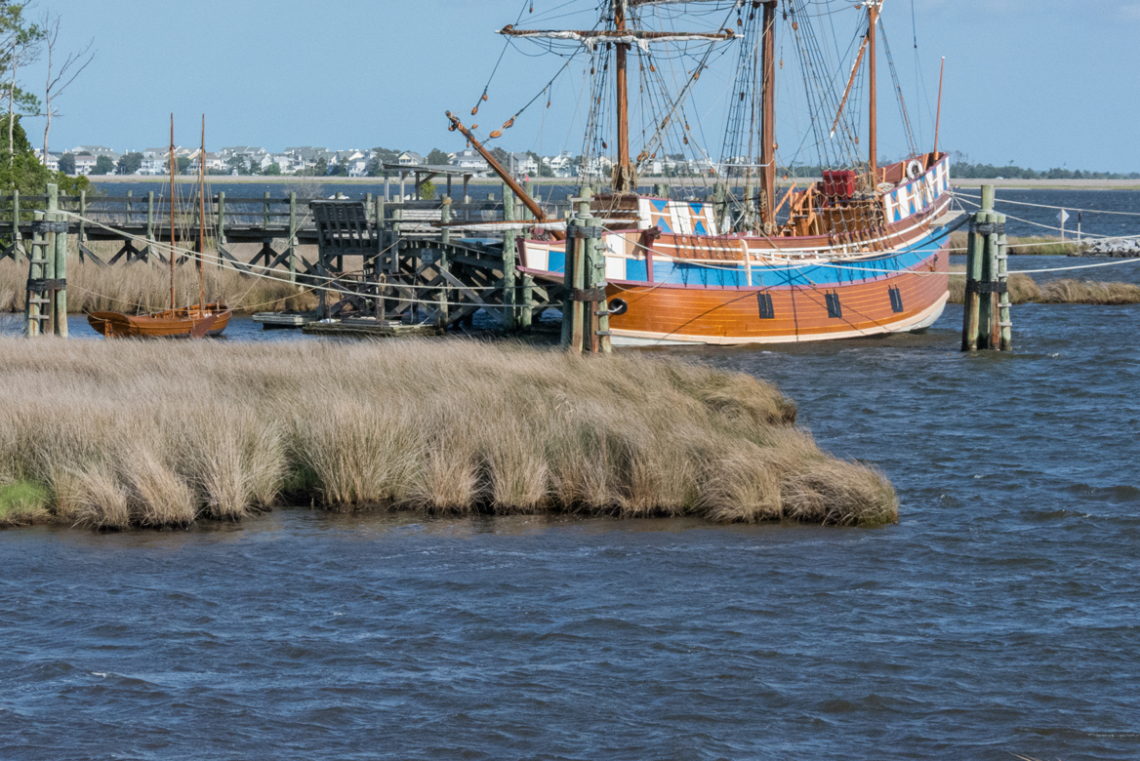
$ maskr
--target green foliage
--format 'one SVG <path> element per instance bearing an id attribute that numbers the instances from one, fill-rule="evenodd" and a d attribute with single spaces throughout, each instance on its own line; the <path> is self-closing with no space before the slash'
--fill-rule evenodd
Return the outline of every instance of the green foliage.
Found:
<path id="1" fill-rule="evenodd" d="M 253 172 L 246 156 L 238 154 L 232 156 L 226 160 L 226 164 L 230 169 L 231 173 L 241 175 L 248 175 Z"/>
<path id="2" fill-rule="evenodd" d="M 402 151 L 380 147 L 374 147 L 372 151 L 374 158 L 380 162 L 388 162 L 390 163 L 395 162 Z"/>
<path id="3" fill-rule="evenodd" d="M 143 155 L 138 152 L 129 152 L 121 156 L 116 164 L 116 173 L 122 175 L 133 174 L 140 169 L 143 159 Z"/>
<path id="4" fill-rule="evenodd" d="M 39 99 L 33 94 L 20 88 L 11 75 L 34 59 L 40 45 L 47 36 L 47 29 L 27 20 L 23 13 L 32 3 L 0 0 L 0 38 L 4 41 L 0 51 L 0 96 L 6 102 L 12 100 L 12 112 L 27 115 L 39 114 L 40 108 Z"/>
<path id="5" fill-rule="evenodd" d="M 434 200 L 437 194 L 437 190 L 435 184 L 429 180 L 424 180 L 418 187 L 418 195 L 424 200 Z"/>
<path id="6" fill-rule="evenodd" d="M 68 175 L 74 175 L 76 170 L 75 154 L 70 153 L 65 153 L 61 155 L 58 163 L 59 171 Z"/>
<path id="7" fill-rule="evenodd" d="M 0 525 L 9 522 L 19 522 L 22 515 L 45 510 L 49 502 L 50 495 L 47 489 L 40 485 L 29 481 L 17 481 L 9 484 L 0 484 Z"/>
<path id="8" fill-rule="evenodd" d="M 275 162 L 268 164 L 264 170 L 263 174 L 267 176 L 278 176 L 282 174 L 281 168 L 279 164 Z"/>
<path id="9" fill-rule="evenodd" d="M 190 158 L 186 156 L 180 156 L 176 158 L 177 172 L 180 174 L 187 174 L 192 162 Z"/>
<path id="10" fill-rule="evenodd" d="M 12 129 L 12 144 L 8 143 L 9 121 L 7 115 L 0 117 L 0 192 L 9 193 L 13 190 L 19 190 L 23 194 L 43 194 L 48 182 L 57 182 L 63 195 L 71 195 L 90 186 L 86 177 L 71 178 L 60 172 L 52 172 L 40 162 L 29 142 L 20 121 L 20 117 L 16 115 Z"/>
<path id="11" fill-rule="evenodd" d="M 450 164 L 450 158 L 448 154 L 437 148 L 433 148 L 426 158 L 426 163 L 429 165 L 438 165 L 442 166 Z"/>
<path id="12" fill-rule="evenodd" d="M 106 175 L 115 172 L 115 162 L 109 156 L 103 155 L 99 155 L 96 159 L 95 164 L 91 172 L 94 175 Z"/>

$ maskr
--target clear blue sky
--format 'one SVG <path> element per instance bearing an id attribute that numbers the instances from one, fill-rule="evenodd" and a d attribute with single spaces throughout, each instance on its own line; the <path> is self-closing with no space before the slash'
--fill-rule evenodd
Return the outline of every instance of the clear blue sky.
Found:
<path id="1" fill-rule="evenodd" d="M 176 114 L 178 143 L 196 144 L 198 114 L 207 113 L 209 147 L 246 144 L 278 149 L 291 145 L 366 148 L 379 145 L 417 150 L 462 148 L 462 140 L 445 129 L 444 109 L 467 114 L 503 45 L 495 30 L 516 19 L 522 0 L 262 0 L 191 0 L 187 2 L 128 0 L 37 0 L 33 13 L 52 12 L 62 17 L 61 49 L 76 49 L 93 37 L 98 57 L 57 104 L 64 115 L 55 122 L 50 140 L 53 151 L 91 143 L 132 151 L 165 143 L 169 111 Z M 923 135 L 929 134 L 939 55 L 948 57 L 942 147 L 966 153 L 972 161 L 1140 172 L 1140 0 L 916 0 L 920 66 L 912 53 L 911 0 L 886 0 L 884 21 Z M 481 118 L 504 119 L 552 74 L 551 64 L 513 54 L 505 62 L 506 72 Z M 554 109 L 511 134 L 505 148 L 577 152 L 581 142 L 567 126 L 571 108 L 560 101 Z M 24 85 L 37 90 L 42 63 L 30 68 Z M 28 120 L 29 134 L 39 144 L 40 120 Z M 927 93 L 913 88 L 917 67 Z M 563 0 L 534 0 L 538 7 L 562 4 Z M 781 134 L 785 146 L 795 135 Z"/>

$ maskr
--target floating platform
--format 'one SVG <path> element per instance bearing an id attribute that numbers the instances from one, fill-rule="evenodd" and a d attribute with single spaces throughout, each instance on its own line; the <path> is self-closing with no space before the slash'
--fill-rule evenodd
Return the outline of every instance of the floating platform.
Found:
<path id="1" fill-rule="evenodd" d="M 277 329 L 300 328 L 309 323 L 317 320 L 318 316 L 308 313 L 276 312 L 260 312 L 252 315 L 252 320 L 262 325 L 263 329 Z"/>
<path id="2" fill-rule="evenodd" d="M 370 336 L 381 337 L 414 336 L 434 336 L 443 334 L 443 328 L 435 324 L 406 324 L 398 320 L 387 320 L 368 317 L 357 317 L 331 320 L 308 321 L 301 327 L 304 334 L 321 335 Z"/>

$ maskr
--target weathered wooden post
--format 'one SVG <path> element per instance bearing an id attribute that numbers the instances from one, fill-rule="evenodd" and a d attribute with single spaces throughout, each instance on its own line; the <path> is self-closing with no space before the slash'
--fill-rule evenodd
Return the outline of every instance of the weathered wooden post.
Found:
<path id="1" fill-rule="evenodd" d="M 289 196 L 289 234 L 287 246 L 287 252 L 290 282 L 296 283 L 297 265 L 297 247 L 298 243 L 297 234 L 297 218 L 296 195 L 296 191 L 290 191 Z"/>
<path id="2" fill-rule="evenodd" d="M 970 231 L 968 235 L 966 277 L 964 296 L 963 327 L 961 351 L 974 351 L 978 349 L 978 329 L 980 322 L 980 301 L 978 285 L 982 278 L 982 264 L 984 240 L 979 228 L 988 221 L 989 208 L 992 208 L 993 198 L 992 186 L 985 184 L 982 188 L 982 209 L 974 213 Z M 987 192 L 989 199 L 987 208 Z"/>
<path id="3" fill-rule="evenodd" d="M 56 245 L 58 236 L 56 227 L 58 215 L 58 187 L 54 184 L 49 183 L 46 188 L 47 210 L 40 225 L 45 231 L 45 247 L 42 255 L 44 260 L 43 271 L 43 280 L 38 286 L 43 308 L 42 314 L 46 313 L 47 319 L 44 333 L 57 333 L 58 316 L 55 309 L 55 289 L 57 274 Z"/>
<path id="4" fill-rule="evenodd" d="M 87 197 L 86 190 L 81 190 L 79 198 L 79 218 L 78 223 L 77 246 L 80 261 L 83 261 L 85 249 L 87 244 L 86 220 L 87 214 Z"/>
<path id="5" fill-rule="evenodd" d="M 996 271 L 999 290 L 999 307 L 998 311 L 999 323 L 999 347 L 1001 351 L 1012 351 L 1012 330 L 1011 303 L 1008 286 L 1008 249 L 1005 229 L 1006 215 L 997 213 L 995 223 L 999 229 L 995 236 L 996 251 Z"/>
<path id="6" fill-rule="evenodd" d="M 612 353 L 612 345 L 609 327 L 609 310 L 605 294 L 606 284 L 606 250 L 604 242 L 604 231 L 601 220 L 591 219 L 590 229 L 598 231 L 598 236 L 588 238 L 589 252 L 592 264 L 590 269 L 591 281 L 587 286 L 590 293 L 588 305 L 590 321 L 591 350 L 596 353 Z"/>
<path id="7" fill-rule="evenodd" d="M 605 306 L 605 259 L 602 247 L 602 222 L 590 216 L 590 198 L 571 199 L 579 207 L 568 225 L 566 241 L 566 264 L 564 278 L 567 291 L 563 309 L 562 346 L 572 352 L 608 352 L 610 348 L 608 329 L 608 313 Z"/>
<path id="8" fill-rule="evenodd" d="M 226 243 L 225 228 L 225 192 L 220 190 L 217 196 L 217 207 L 216 211 L 217 221 L 216 244 L 218 249 L 217 266 L 220 270 L 223 266 L 223 247 Z"/>
<path id="9" fill-rule="evenodd" d="M 45 298 L 43 290 L 49 254 L 43 223 L 44 213 L 36 210 L 33 215 L 32 237 L 31 246 L 28 252 L 29 271 L 27 283 L 25 305 L 25 335 L 30 338 L 40 335 L 43 331 L 43 321 L 48 319 L 47 307 L 50 303 L 50 299 Z"/>
<path id="10" fill-rule="evenodd" d="M 22 234 L 20 228 L 20 195 L 18 189 L 13 189 L 12 200 L 12 230 L 11 235 L 13 255 L 13 259 L 18 262 L 22 249 Z M 23 252 L 27 255 L 27 252 Z"/>
<path id="11" fill-rule="evenodd" d="M 519 316 L 516 307 L 518 296 L 516 289 L 516 265 L 518 232 L 512 228 L 508 227 L 503 230 L 502 259 L 502 297 L 504 306 L 502 322 L 507 329 L 517 328 Z M 503 221 L 509 224 L 513 223 L 514 209 L 514 200 L 512 196 L 504 196 L 503 207 Z"/>
<path id="12" fill-rule="evenodd" d="M 727 204 L 728 192 L 726 184 L 722 182 L 715 183 L 712 195 L 713 211 L 714 217 L 717 222 L 717 230 L 726 230 L 725 221 L 727 215 Z"/>
<path id="13" fill-rule="evenodd" d="M 146 217 L 146 234 L 147 242 L 144 251 L 143 257 L 148 261 L 153 251 L 153 245 L 156 239 L 154 224 L 155 217 L 154 200 L 154 191 L 148 191 L 148 195 Z M 131 201 L 130 196 L 129 190 L 127 203 L 128 211 L 128 220 L 129 222 Z M 129 252 L 126 260 L 130 260 Z"/>
<path id="14" fill-rule="evenodd" d="M 441 233 L 440 238 L 442 243 L 446 245 L 450 243 L 451 231 L 449 226 L 452 221 L 452 199 L 450 195 L 445 195 L 441 204 Z"/>
<path id="15" fill-rule="evenodd" d="M 53 301 L 50 306 L 53 317 L 53 331 L 55 335 L 66 338 L 69 334 L 67 298 L 67 234 L 68 224 L 64 215 L 59 211 L 59 201 L 58 184 L 52 183 L 47 185 L 48 195 L 48 219 L 53 228 L 49 233 L 49 241 L 54 235 L 53 246 L 47 253 L 54 260 L 53 275 L 54 282 L 50 283 L 49 298 Z"/>
<path id="16" fill-rule="evenodd" d="M 563 317 L 561 335 L 561 347 L 578 354 L 582 351 L 584 334 L 582 322 L 583 304 L 581 297 L 585 281 L 585 228 L 587 216 L 589 212 L 589 202 L 579 198 L 570 200 L 578 207 L 568 222 L 565 243 L 564 285 L 566 290 L 563 306 Z"/>
<path id="17" fill-rule="evenodd" d="M 1010 350 L 1012 346 L 1009 296 L 1008 295 L 1005 226 L 1005 215 L 994 213 L 994 185 L 982 185 L 982 208 L 975 214 L 969 238 L 963 320 L 962 351 L 970 351 L 991 349 Z"/>
<path id="18" fill-rule="evenodd" d="M 389 234 L 388 253 L 389 273 L 395 275 L 399 274 L 401 253 L 403 248 L 402 237 L 402 205 L 394 205 L 389 214 L 390 220 L 388 224 Z M 422 264 L 422 250 L 412 249 L 412 255 L 416 257 L 416 261 L 413 265 L 413 271 L 418 271 Z"/>
<path id="19" fill-rule="evenodd" d="M 441 325 L 446 326 L 449 320 L 449 303 L 450 286 L 444 273 L 450 274 L 450 262 L 447 247 L 450 241 L 451 203 L 451 196 L 444 196 L 441 208 L 441 225 L 440 246 L 437 251 L 436 266 L 440 276 L 440 296 L 439 305 Z"/>

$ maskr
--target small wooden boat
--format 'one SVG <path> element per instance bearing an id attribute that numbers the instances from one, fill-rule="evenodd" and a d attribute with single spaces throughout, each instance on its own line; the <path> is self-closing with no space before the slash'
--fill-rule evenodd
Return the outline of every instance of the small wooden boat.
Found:
<path id="1" fill-rule="evenodd" d="M 173 114 L 170 129 L 170 245 L 168 258 L 170 279 L 169 290 L 170 308 L 150 314 L 132 315 L 111 311 L 88 312 L 88 322 L 93 329 L 105 337 L 200 338 L 219 335 L 226 329 L 233 310 L 223 303 L 206 303 L 202 272 L 202 256 L 205 247 L 204 168 L 205 142 L 205 116 L 202 122 L 202 144 L 199 161 L 199 229 L 195 258 L 198 280 L 198 304 L 176 307 L 175 264 L 178 256 L 175 233 L 175 155 Z"/>
<path id="2" fill-rule="evenodd" d="M 216 336 L 225 331 L 233 311 L 224 304 L 209 303 L 202 306 L 195 305 L 143 315 L 127 315 L 119 312 L 105 311 L 94 312 L 87 315 L 88 322 L 95 331 L 106 337 L 173 337 L 196 338 Z"/>

